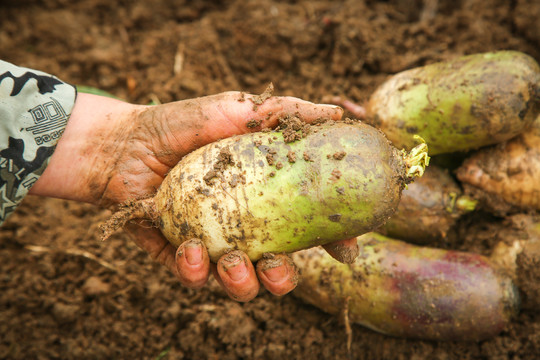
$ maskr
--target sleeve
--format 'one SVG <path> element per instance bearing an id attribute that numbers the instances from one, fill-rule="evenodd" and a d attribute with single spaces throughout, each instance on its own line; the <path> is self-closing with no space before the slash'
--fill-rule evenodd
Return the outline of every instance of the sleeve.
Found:
<path id="1" fill-rule="evenodd" d="M 45 169 L 60 137 L 65 128 L 75 102 L 76 94 L 75 87 L 63 82 L 57 78 L 43 72 L 16 66 L 0 60 L 0 225 L 16 208 Z"/>

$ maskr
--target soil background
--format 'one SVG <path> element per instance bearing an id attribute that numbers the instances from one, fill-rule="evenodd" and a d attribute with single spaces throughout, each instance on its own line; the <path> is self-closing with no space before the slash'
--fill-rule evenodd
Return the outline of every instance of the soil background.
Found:
<path id="1" fill-rule="evenodd" d="M 276 95 L 291 95 L 317 102 L 329 95 L 343 95 L 361 102 L 389 75 L 410 68 L 461 55 L 501 49 L 520 50 L 540 60 L 540 2 L 536 0 L 418 0 L 292 1 L 252 0 L 237 1 L 109 0 L 0 0 L 0 58 L 13 63 L 49 72 L 70 83 L 95 86 L 135 103 L 166 102 L 232 90 L 260 93 L 273 81 Z M 254 301 L 243 304 L 229 300 L 213 279 L 203 290 L 193 291 L 182 287 L 164 268 L 155 263 L 121 232 L 103 244 L 96 228 L 110 213 L 90 205 L 29 196 L 0 230 L 0 358 L 11 359 L 325 359 L 540 359 L 540 312 L 525 309 L 514 322 L 497 337 L 477 343 L 437 342 L 398 339 L 380 335 L 355 324 L 351 349 L 348 353 L 344 321 L 303 303 L 290 295 L 279 298 L 262 291 Z M 489 254 L 499 234 L 487 226 L 476 232 L 464 229 L 455 242 L 445 242 L 443 246 Z"/>

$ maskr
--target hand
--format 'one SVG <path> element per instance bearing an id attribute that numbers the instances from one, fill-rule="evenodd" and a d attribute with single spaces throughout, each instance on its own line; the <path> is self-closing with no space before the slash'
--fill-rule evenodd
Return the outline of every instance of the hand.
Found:
<path id="1" fill-rule="evenodd" d="M 323 117 L 338 120 L 342 115 L 342 109 L 335 106 L 313 104 L 293 97 L 270 97 L 257 107 L 251 100 L 252 96 L 236 92 L 227 92 L 221 94 L 154 106 L 135 105 L 112 99 L 83 93 L 79 94 L 67 127 L 45 171 L 31 190 L 32 194 L 89 202 L 100 206 L 111 207 L 131 200 L 153 196 L 166 174 L 186 154 L 206 144 L 234 135 L 276 126 L 278 118 L 286 114 L 299 112 L 307 122 Z M 282 295 L 292 290 L 296 284 L 296 269 L 286 255 L 276 255 L 272 258 L 259 261 L 256 269 L 243 252 L 233 252 L 222 257 L 217 264 L 211 266 L 206 249 L 199 240 L 194 240 L 184 243 L 176 250 L 161 234 L 157 229 L 131 224 L 125 228 L 133 237 L 138 246 L 148 252 L 150 256 L 169 268 L 185 286 L 196 288 L 204 286 L 211 270 L 230 296 L 238 301 L 247 301 L 256 296 L 259 289 L 259 280 L 273 294 Z M 357 254 L 356 241 L 346 241 L 328 246 L 330 254 L 347 259 L 339 254 Z M 249 120 L 261 121 L 260 125 L 254 128 L 246 127 Z"/>

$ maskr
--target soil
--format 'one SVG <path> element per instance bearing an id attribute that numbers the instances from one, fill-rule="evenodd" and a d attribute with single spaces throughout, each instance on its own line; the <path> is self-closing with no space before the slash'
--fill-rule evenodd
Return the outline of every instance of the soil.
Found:
<path id="1" fill-rule="evenodd" d="M 260 94 L 273 82 L 275 95 L 291 95 L 315 102 L 329 96 L 343 96 L 362 103 L 388 75 L 409 68 L 461 55 L 501 49 L 524 51 L 540 62 L 540 3 L 534 0 L 396 0 L 300 1 L 255 0 L 251 1 L 107 0 L 5 0 L 0 3 L 0 55 L 3 60 L 52 73 L 71 83 L 98 87 L 134 103 L 167 102 L 234 90 Z M 254 301 L 243 304 L 230 300 L 214 279 L 202 290 L 185 289 L 160 265 L 155 263 L 132 243 L 124 232 L 116 233 L 106 242 L 101 242 L 98 227 L 111 213 L 90 205 L 45 198 L 28 197 L 0 230 L 0 359 L 103 359 L 107 358 L 184 359 L 525 359 L 540 358 L 540 312 L 526 308 L 498 337 L 477 343 L 433 342 L 391 338 L 331 316 L 291 296 L 275 297 L 263 291 Z M 488 254 L 501 236 L 499 218 L 475 215 L 462 221 L 457 240 L 445 242 L 442 246 Z M 526 293 L 537 297 L 539 287 Z M 348 352 L 348 336 L 353 338 Z"/>
<path id="2" fill-rule="evenodd" d="M 219 176 L 228 165 L 234 165 L 234 162 L 232 158 L 232 155 L 229 148 L 227 147 L 221 149 L 218 155 L 215 163 L 210 171 L 204 175 L 203 179 L 208 186 L 210 184 L 212 179 Z"/>

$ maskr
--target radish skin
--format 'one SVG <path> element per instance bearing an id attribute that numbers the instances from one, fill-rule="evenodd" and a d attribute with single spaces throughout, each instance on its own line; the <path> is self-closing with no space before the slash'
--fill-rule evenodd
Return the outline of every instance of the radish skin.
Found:
<path id="1" fill-rule="evenodd" d="M 521 214 L 517 214 L 508 218 L 510 225 L 506 227 L 510 229 L 510 235 L 503 236 L 504 240 L 500 241 L 494 248 L 490 258 L 495 263 L 509 275 L 517 285 L 520 291 L 521 305 L 521 309 L 536 312 L 540 306 L 540 221 L 538 217 Z"/>
<path id="2" fill-rule="evenodd" d="M 376 233 L 368 233 L 357 238 L 361 253 L 353 264 L 338 263 L 320 249 L 310 249 L 292 254 L 294 261 L 301 270 L 301 281 L 293 293 L 301 299 L 331 314 L 339 314 L 347 301 L 349 320 L 388 335 L 411 338 L 448 341 L 453 340 L 476 341 L 491 337 L 502 331 L 518 311 L 519 295 L 510 277 L 501 272 L 493 262 L 481 255 L 416 246 L 388 238 Z"/>
<path id="3" fill-rule="evenodd" d="M 516 210 L 540 210 L 540 117 L 533 124 L 532 128 L 506 143 L 481 150 L 469 157 L 457 171 L 457 178 L 468 187 L 465 189 L 483 200 L 489 209 L 498 213 L 512 212 Z"/>
<path id="4" fill-rule="evenodd" d="M 413 135 L 417 134 L 424 138 L 430 148 L 430 155 L 475 149 L 480 147 L 505 141 L 523 132 L 534 120 L 540 110 L 540 67 L 532 57 L 516 51 L 500 51 L 460 57 L 449 61 L 432 64 L 402 72 L 391 77 L 374 92 L 365 108 L 367 121 L 383 131 L 396 147 L 410 149 L 414 144 Z"/>
<path id="5" fill-rule="evenodd" d="M 431 165 L 425 172 L 423 176 L 410 185 L 404 190 L 396 213 L 377 231 L 388 236 L 419 244 L 425 244 L 445 238 L 461 216 L 474 210 L 478 204 L 476 200 L 463 194 L 461 189 L 446 170 L 436 166 Z"/>
<path id="6" fill-rule="evenodd" d="M 115 215 L 103 228 L 105 238 L 132 218 L 150 218 L 170 242 L 176 246 L 192 238 L 200 238 L 207 246 L 211 261 L 215 262 L 224 254 L 232 250 L 242 250 L 254 261 L 261 258 L 264 253 L 292 252 L 301 249 L 351 238 L 377 228 L 394 213 L 405 185 L 422 174 L 428 161 L 426 144 L 420 144 L 408 154 L 393 147 L 380 131 L 364 123 L 332 123 L 311 127 L 309 135 L 304 127 L 295 125 L 282 131 L 255 133 L 224 139 L 201 148 L 187 155 L 165 178 L 155 197 L 131 204 Z"/>

